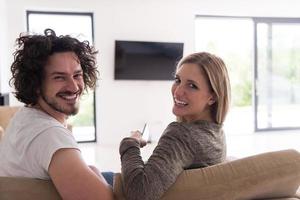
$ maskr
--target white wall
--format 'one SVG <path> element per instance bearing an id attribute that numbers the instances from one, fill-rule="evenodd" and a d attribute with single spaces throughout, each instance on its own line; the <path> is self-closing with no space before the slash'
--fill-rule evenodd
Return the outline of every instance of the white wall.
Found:
<path id="1" fill-rule="evenodd" d="M 4 70 L 7 65 L 7 48 L 7 41 L 6 43 L 7 34 L 6 34 L 8 30 L 7 31 L 6 5 L 6 1 L 2 0 L 0 0 L 0 93 L 4 93 L 8 91 L 9 91 L 9 89 L 7 83 L 7 77 L 8 70 Z"/>
<path id="2" fill-rule="evenodd" d="M 61 0 L 56 3 L 52 0 L 28 0 L 24 1 L 14 0 L 5 0 L 7 5 L 6 17 L 8 26 L 7 45 L 2 49 L 8 49 L 11 53 L 16 36 L 26 29 L 25 14 L 27 9 L 34 10 L 61 11 L 77 11 L 94 12 L 95 44 L 100 53 L 98 58 L 100 67 L 101 78 L 97 92 L 97 129 L 99 142 L 103 144 L 110 143 L 117 143 L 133 129 L 141 129 L 145 121 L 150 122 L 150 132 L 155 135 L 159 135 L 163 129 L 173 118 L 171 111 L 172 102 L 170 92 L 171 81 L 113 81 L 114 59 L 114 40 L 132 40 L 184 42 L 185 46 L 184 51 L 186 55 L 194 50 L 194 19 L 196 14 L 206 15 L 255 16 L 300 17 L 299 9 L 300 5 L 299 0 L 253 0 L 249 1 L 231 0 L 224 1 L 218 0 L 140 0 Z M 0 74 L 5 74 L 6 69 L 1 65 Z M 13 60 L 11 56 L 6 59 L 9 64 Z M 3 20 L 0 14 L 1 25 Z M 2 2 L 0 12 L 2 12 Z"/>

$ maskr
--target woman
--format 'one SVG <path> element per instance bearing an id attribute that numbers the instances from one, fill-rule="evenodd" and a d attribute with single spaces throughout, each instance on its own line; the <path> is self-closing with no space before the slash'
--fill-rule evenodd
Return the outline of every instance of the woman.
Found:
<path id="1" fill-rule="evenodd" d="M 223 162 L 226 156 L 226 149 L 225 136 L 223 132 L 222 125 L 225 119 L 230 103 L 230 84 L 226 67 L 223 61 L 219 57 L 205 52 L 192 54 L 182 59 L 177 66 L 175 78 L 172 88 L 172 92 L 174 104 L 172 111 L 177 118 L 177 122 L 172 122 L 165 130 L 152 154 L 145 164 L 140 157 L 140 148 L 146 144 L 138 131 L 133 132 L 132 136 L 123 139 L 120 145 L 120 150 L 122 170 L 122 177 L 126 199 L 131 200 L 137 199 L 150 200 L 159 199 L 175 181 L 178 175 L 185 169 L 198 168 L 212 165 Z"/>

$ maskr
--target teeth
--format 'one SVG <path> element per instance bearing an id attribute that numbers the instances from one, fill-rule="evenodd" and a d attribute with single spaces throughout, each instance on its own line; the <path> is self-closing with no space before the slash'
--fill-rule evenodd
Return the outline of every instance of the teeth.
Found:
<path id="1" fill-rule="evenodd" d="M 77 98 L 77 95 L 66 96 L 62 95 L 62 98 L 69 100 L 72 100 Z"/>
<path id="2" fill-rule="evenodd" d="M 175 103 L 178 104 L 183 105 L 187 105 L 187 103 L 183 101 L 181 101 L 177 99 L 174 98 Z"/>

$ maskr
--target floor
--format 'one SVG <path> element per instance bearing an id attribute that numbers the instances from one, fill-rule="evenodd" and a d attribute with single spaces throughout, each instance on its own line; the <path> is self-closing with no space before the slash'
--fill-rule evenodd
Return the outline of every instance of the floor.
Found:
<path id="1" fill-rule="evenodd" d="M 227 155 L 233 157 L 240 158 L 253 155 L 260 153 L 271 151 L 275 151 L 285 149 L 297 149 L 300 153 L 300 130 L 296 131 L 263 132 L 251 133 L 241 135 L 237 135 L 235 134 L 226 136 L 227 140 Z M 94 143 L 84 143 L 80 145 L 83 156 L 86 162 L 90 165 L 94 165 L 102 171 L 109 171 L 120 172 L 120 162 L 118 150 L 118 145 L 101 145 Z M 145 160 L 150 156 L 156 144 L 152 143 L 144 147 L 141 152 L 142 156 Z"/>

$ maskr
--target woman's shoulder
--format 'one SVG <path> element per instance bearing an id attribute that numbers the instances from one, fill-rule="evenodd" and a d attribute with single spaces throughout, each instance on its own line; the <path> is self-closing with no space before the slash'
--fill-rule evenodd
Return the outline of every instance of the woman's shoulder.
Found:
<path id="1" fill-rule="evenodd" d="M 176 135 L 181 138 L 182 137 L 189 137 L 191 136 L 191 132 L 199 132 L 200 130 L 204 130 L 202 127 L 196 124 L 192 123 L 181 122 L 177 122 L 175 121 L 170 123 L 165 130 L 163 135 L 169 135 L 176 136 Z"/>
<path id="2" fill-rule="evenodd" d="M 189 131 L 190 127 L 185 123 L 179 122 L 173 121 L 175 122 L 171 122 L 167 127 L 165 131 Z"/>
<path id="3" fill-rule="evenodd" d="M 223 125 L 222 124 L 218 124 L 213 122 L 203 120 L 199 120 L 194 122 L 191 124 L 191 127 L 199 128 L 207 130 L 207 129 L 210 130 L 217 131 L 217 132 L 221 130 L 222 130 Z"/>
<path id="4" fill-rule="evenodd" d="M 203 120 L 196 120 L 198 121 L 190 122 L 179 122 L 175 121 L 170 123 L 167 128 L 181 128 L 189 130 L 190 129 L 222 129 L 222 125 L 216 123 Z"/>
<path id="5" fill-rule="evenodd" d="M 201 120 L 196 121 L 191 123 L 183 122 L 171 122 L 167 127 L 165 131 L 165 133 L 169 133 L 169 132 L 182 134 L 183 133 L 194 133 L 198 135 L 200 133 L 218 133 L 223 131 L 222 129 L 222 125 L 207 121 Z"/>

